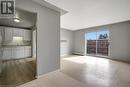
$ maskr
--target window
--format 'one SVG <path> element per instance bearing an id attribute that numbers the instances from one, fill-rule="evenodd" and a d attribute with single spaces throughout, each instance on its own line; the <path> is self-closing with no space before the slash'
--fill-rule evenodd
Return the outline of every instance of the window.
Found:
<path id="1" fill-rule="evenodd" d="M 94 32 L 86 33 L 85 38 L 86 36 L 86 48 L 87 46 L 86 50 L 87 54 L 93 55 L 108 56 L 109 54 L 109 31 L 97 31 L 99 32 Z"/>

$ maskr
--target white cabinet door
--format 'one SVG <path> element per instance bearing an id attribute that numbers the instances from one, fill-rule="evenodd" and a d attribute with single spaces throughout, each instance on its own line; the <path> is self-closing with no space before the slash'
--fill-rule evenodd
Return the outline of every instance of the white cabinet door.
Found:
<path id="1" fill-rule="evenodd" d="M 19 58 L 19 52 L 18 47 L 13 47 L 12 50 L 12 59 L 16 59 Z"/>
<path id="2" fill-rule="evenodd" d="M 19 36 L 19 30 L 15 28 L 13 30 L 13 36 Z"/>
<path id="3" fill-rule="evenodd" d="M 24 51 L 24 57 L 31 57 L 31 46 L 25 46 Z"/>
<path id="4" fill-rule="evenodd" d="M 3 48 L 3 60 L 6 60 L 11 59 L 12 55 L 12 48 Z"/>
<path id="5" fill-rule="evenodd" d="M 3 39 L 3 35 L 4 31 L 3 33 L 3 29 L 4 28 L 0 27 L 0 46 L 1 46 Z"/>
<path id="6" fill-rule="evenodd" d="M 24 47 L 16 47 L 12 48 L 12 59 L 17 59 L 24 58 Z"/>
<path id="7" fill-rule="evenodd" d="M 4 42 L 7 43 L 12 41 L 13 39 L 13 29 L 9 28 L 5 28 L 5 35 Z"/>
<path id="8" fill-rule="evenodd" d="M 2 71 L 2 48 L 0 48 L 0 75 Z"/>
<path id="9" fill-rule="evenodd" d="M 18 48 L 19 52 L 19 58 L 24 58 L 24 47 L 20 47 Z"/>
<path id="10" fill-rule="evenodd" d="M 23 33 L 24 35 L 24 30 L 23 29 L 15 28 L 13 30 L 13 36 L 19 37 L 23 37 L 24 36 Z"/>
<path id="11" fill-rule="evenodd" d="M 31 30 L 24 30 L 24 41 L 31 41 Z"/>
<path id="12" fill-rule="evenodd" d="M 31 57 L 32 53 L 31 52 L 31 46 L 24 46 L 26 47 L 22 46 L 24 47 L 16 47 L 6 48 L 2 48 L 4 49 L 3 52 L 3 60 L 13 59 L 17 59 L 24 58 Z"/>

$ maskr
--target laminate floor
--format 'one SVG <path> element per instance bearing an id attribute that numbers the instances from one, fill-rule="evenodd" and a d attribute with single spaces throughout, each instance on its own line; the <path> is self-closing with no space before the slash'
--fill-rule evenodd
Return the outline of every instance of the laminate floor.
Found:
<path id="1" fill-rule="evenodd" d="M 118 61 L 101 58 L 96 57 L 84 56 L 69 56 L 71 57 L 66 57 L 62 59 L 61 60 L 61 70 L 55 71 L 47 74 L 42 77 L 39 78 L 28 83 L 24 84 L 18 87 L 130 87 L 130 63 L 120 62 Z"/>
<path id="2" fill-rule="evenodd" d="M 0 78 L 0 87 L 17 87 L 15 86 L 20 85 L 33 80 L 35 79 L 36 65 L 36 60 L 33 58 L 24 58 L 26 59 L 12 60 L 3 61 L 3 68 Z"/>

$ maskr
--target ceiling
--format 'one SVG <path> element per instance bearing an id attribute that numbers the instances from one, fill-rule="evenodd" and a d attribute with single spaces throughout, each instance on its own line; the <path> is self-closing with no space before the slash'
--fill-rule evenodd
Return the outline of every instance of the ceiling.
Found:
<path id="1" fill-rule="evenodd" d="M 8 18 L 2 19 L 4 18 L 0 19 L 0 25 L 3 26 L 9 26 L 13 27 L 26 28 L 31 29 L 34 25 L 35 27 L 36 21 L 36 15 L 37 14 L 33 13 L 19 9 L 16 9 L 16 14 L 17 16 L 20 20 L 20 22 L 15 22 L 13 18 Z"/>
<path id="2" fill-rule="evenodd" d="M 69 12 L 62 16 L 61 17 L 61 27 L 64 28 L 71 30 L 77 30 L 92 27 L 103 25 L 115 23 L 126 21 L 130 20 L 130 0 L 44 0 L 63 9 Z"/>

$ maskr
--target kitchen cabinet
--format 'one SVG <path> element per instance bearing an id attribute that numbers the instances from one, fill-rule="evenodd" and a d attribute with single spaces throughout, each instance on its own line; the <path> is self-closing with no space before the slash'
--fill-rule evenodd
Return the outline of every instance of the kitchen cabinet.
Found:
<path id="1" fill-rule="evenodd" d="M 0 47 L 0 75 L 2 71 L 2 49 Z"/>
<path id="2" fill-rule="evenodd" d="M 12 48 L 12 59 L 15 59 L 24 58 L 24 47 L 16 47 Z"/>
<path id="3" fill-rule="evenodd" d="M 23 37 L 23 40 L 26 41 L 31 41 L 31 30 L 20 29 L 14 28 L 13 31 L 13 36 L 22 37 Z"/>
<path id="4" fill-rule="evenodd" d="M 24 51 L 24 57 L 31 57 L 31 46 L 25 46 Z"/>
<path id="5" fill-rule="evenodd" d="M 4 28 L 0 27 L 0 46 L 1 46 L 3 39 L 3 29 Z"/>
<path id="6" fill-rule="evenodd" d="M 19 47 L 13 47 L 12 50 L 12 55 L 11 59 L 16 59 L 20 58 L 19 54 L 20 56 Z"/>
<path id="7" fill-rule="evenodd" d="M 0 33 L 0 43 L 4 46 L 1 47 L 3 53 L 1 54 L 3 54 L 2 59 L 3 57 L 3 60 L 13 59 L 17 59 L 31 57 L 32 55 L 31 46 L 27 46 L 31 44 L 31 40 L 32 32 L 31 30 L 22 29 L 18 28 L 6 27 L 0 27 L 0 32 L 1 32 L 2 32 L 2 34 Z M 13 37 L 22 37 L 22 41 L 21 38 L 14 38 L 14 39 L 13 41 Z M 3 37 L 1 40 L 1 36 L 4 36 Z"/>
<path id="8" fill-rule="evenodd" d="M 19 37 L 23 37 L 24 35 L 24 29 L 13 28 L 13 36 Z"/>
<path id="9" fill-rule="evenodd" d="M 24 53 L 24 48 L 26 47 L 18 47 L 19 55 L 18 59 L 19 58 L 25 58 Z"/>
<path id="10" fill-rule="evenodd" d="M 8 43 L 12 41 L 13 39 L 13 29 L 7 27 L 3 30 L 5 30 L 4 41 L 6 43 Z"/>
<path id="11" fill-rule="evenodd" d="M 24 38 L 23 36 L 24 39 L 22 40 L 27 41 L 31 41 L 31 37 L 32 33 L 31 35 L 31 30 L 24 30 Z"/>
<path id="12" fill-rule="evenodd" d="M 2 56 L 3 60 L 16 59 L 24 58 L 31 57 L 32 56 L 31 51 L 31 46 L 20 46 L 22 47 L 19 46 L 17 47 L 6 47 L 2 48 L 3 50 L 3 58 Z"/>
<path id="13" fill-rule="evenodd" d="M 4 36 L 4 43 L 10 43 L 13 39 L 13 37 L 23 37 L 23 40 L 26 41 L 31 41 L 32 37 L 31 39 L 32 33 L 32 31 L 30 30 L 23 29 L 17 28 L 5 27 L 1 27 L 0 29 L 3 28 L 5 33 Z"/>
<path id="14" fill-rule="evenodd" d="M 3 50 L 3 58 L 1 59 L 6 60 L 11 59 L 12 55 L 12 49 L 10 48 L 2 48 Z"/>

